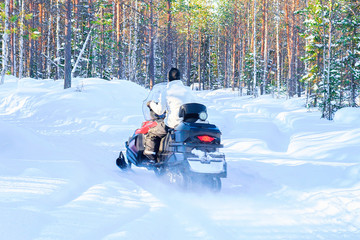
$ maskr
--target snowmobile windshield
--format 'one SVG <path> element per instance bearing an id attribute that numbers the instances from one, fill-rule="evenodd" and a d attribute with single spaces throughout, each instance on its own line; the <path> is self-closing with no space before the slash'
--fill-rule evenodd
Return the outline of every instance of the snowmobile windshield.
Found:
<path id="1" fill-rule="evenodd" d="M 161 93 L 167 86 L 167 82 L 163 82 L 155 85 L 153 87 L 146 99 L 143 102 L 142 108 L 143 112 L 144 118 L 146 121 L 153 120 L 156 118 L 159 118 L 159 116 L 154 116 L 154 114 L 153 112 L 151 113 L 149 108 L 147 106 L 147 102 L 150 101 L 159 102 Z"/>

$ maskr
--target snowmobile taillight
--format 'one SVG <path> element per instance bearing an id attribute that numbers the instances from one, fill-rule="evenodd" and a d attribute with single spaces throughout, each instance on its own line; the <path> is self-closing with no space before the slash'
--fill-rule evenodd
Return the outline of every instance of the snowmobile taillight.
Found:
<path id="1" fill-rule="evenodd" d="M 197 137 L 201 142 L 205 142 L 209 143 L 213 141 L 214 140 L 216 139 L 210 136 L 204 135 L 201 136 L 197 136 Z"/>

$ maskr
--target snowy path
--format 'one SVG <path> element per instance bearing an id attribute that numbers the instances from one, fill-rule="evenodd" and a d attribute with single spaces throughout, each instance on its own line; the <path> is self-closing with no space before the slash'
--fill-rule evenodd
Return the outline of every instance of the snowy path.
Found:
<path id="1" fill-rule="evenodd" d="M 85 91 L 81 93 L 71 90 L 64 92 L 56 82 L 27 80 L 22 89 L 10 91 L 0 89 L 0 137 L 7 140 L 0 142 L 0 235 L 10 239 L 95 239 L 182 239 L 259 239 L 270 240 L 274 239 L 299 240 L 309 239 L 354 240 L 360 238 L 360 168 L 359 161 L 360 127 L 321 120 L 318 112 L 307 112 L 298 104 L 301 99 L 287 100 L 277 100 L 267 96 L 255 100 L 248 97 L 238 97 L 233 93 L 226 91 L 200 93 L 200 97 L 207 105 L 211 123 L 216 123 L 223 133 L 224 150 L 228 163 L 228 178 L 223 180 L 223 190 L 217 194 L 205 192 L 184 192 L 176 189 L 146 170 L 135 168 L 129 172 L 121 172 L 115 165 L 114 161 L 123 143 L 142 120 L 141 106 L 146 90 L 129 82 L 105 82 L 98 80 L 86 80 Z"/>

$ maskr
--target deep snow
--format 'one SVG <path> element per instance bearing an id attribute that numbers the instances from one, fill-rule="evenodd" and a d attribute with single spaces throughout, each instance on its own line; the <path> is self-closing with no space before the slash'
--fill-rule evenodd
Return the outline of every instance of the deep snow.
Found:
<path id="1" fill-rule="evenodd" d="M 18 81 L 13 77 L 7 77 L 4 85 L 0 85 L 0 239 L 22 240 L 27 239 L 107 239 L 182 239 L 267 239 L 301 240 L 305 239 L 352 240 L 360 239 L 360 109 L 346 108 L 337 112 L 334 121 L 320 120 L 320 113 L 315 109 L 308 111 L 304 108 L 304 98 L 275 99 L 270 96 L 262 96 L 256 99 L 248 96 L 239 97 L 237 93 L 229 90 L 195 92 L 208 107 L 209 121 L 217 125 L 223 132 L 222 138 L 228 166 L 228 178 L 223 179 L 222 192 L 215 194 L 204 191 L 194 192 L 184 192 L 157 178 L 153 173 L 143 169 L 135 168 L 129 172 L 123 172 L 116 167 L 115 160 L 124 143 L 143 120 L 141 107 L 148 90 L 128 81 L 106 81 L 98 79 L 73 79 L 73 88 L 64 90 L 62 81 L 25 79 Z"/>

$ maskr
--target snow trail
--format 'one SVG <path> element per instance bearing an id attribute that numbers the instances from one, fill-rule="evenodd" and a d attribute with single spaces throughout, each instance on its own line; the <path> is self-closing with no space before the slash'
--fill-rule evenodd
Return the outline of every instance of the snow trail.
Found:
<path id="1" fill-rule="evenodd" d="M 205 91 L 197 93 L 202 102 L 208 106 L 209 120 L 220 128 L 228 167 L 228 178 L 223 179 L 223 189 L 218 195 L 201 190 L 194 192 L 183 192 L 144 169 L 135 168 L 128 172 L 122 172 L 115 165 L 119 150 L 124 148 L 124 143 L 142 121 L 141 104 L 149 91 L 133 83 L 126 81 L 106 81 L 98 79 L 74 79 L 84 85 L 82 93 L 71 89 L 63 90 L 61 81 L 22 79 L 17 87 L 15 79 L 8 79 L 0 89 L 0 147 L 0 235 L 12 240 L 37 239 L 107 239 L 239 239 L 243 240 L 260 239 L 268 240 L 277 239 L 297 240 L 312 239 L 352 240 L 360 238 L 360 166 L 358 159 L 360 152 L 360 130 L 358 112 L 352 109 L 342 110 L 333 122 L 320 119 L 320 113 L 315 110 L 308 112 L 302 106 L 304 99 L 274 99 L 269 96 L 263 96 L 256 99 L 247 96 L 241 97 L 229 90 Z"/>

